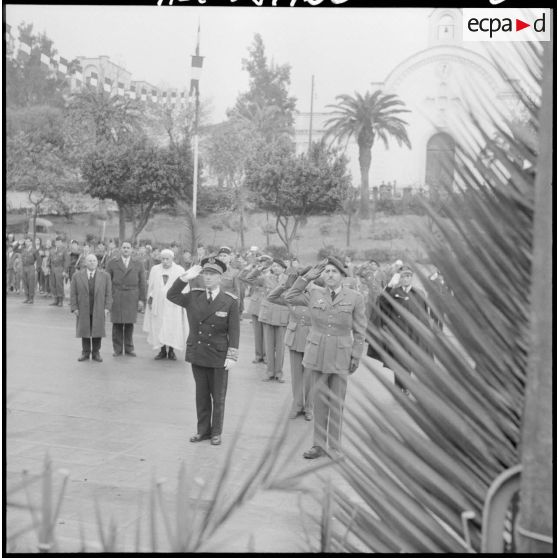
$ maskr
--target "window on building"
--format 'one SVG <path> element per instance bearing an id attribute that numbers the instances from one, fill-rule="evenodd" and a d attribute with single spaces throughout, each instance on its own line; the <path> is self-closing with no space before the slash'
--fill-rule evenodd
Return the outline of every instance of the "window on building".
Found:
<path id="1" fill-rule="evenodd" d="M 454 38 L 454 22 L 453 18 L 449 15 L 445 15 L 439 20 L 438 27 L 438 40 L 450 40 Z"/>

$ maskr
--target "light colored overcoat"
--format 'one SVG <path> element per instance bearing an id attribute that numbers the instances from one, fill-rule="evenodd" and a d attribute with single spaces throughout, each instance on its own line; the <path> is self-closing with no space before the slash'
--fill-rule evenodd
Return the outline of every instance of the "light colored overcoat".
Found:
<path id="1" fill-rule="evenodd" d="M 93 316 L 92 327 L 90 321 L 90 302 L 88 277 L 86 269 L 75 272 L 72 277 L 70 288 L 70 301 L 71 311 L 78 310 L 78 315 L 76 319 L 76 337 L 105 337 L 105 310 L 110 310 L 112 305 L 112 292 L 110 276 L 104 271 L 97 268 L 95 272 Z"/>

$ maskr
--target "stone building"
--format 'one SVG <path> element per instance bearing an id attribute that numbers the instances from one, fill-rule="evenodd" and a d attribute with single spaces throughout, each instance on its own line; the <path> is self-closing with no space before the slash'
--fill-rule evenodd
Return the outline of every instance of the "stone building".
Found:
<path id="1" fill-rule="evenodd" d="M 422 188 L 428 189 L 444 184 L 454 184 L 455 176 L 454 169 L 456 144 L 459 138 L 459 123 L 465 109 L 479 95 L 502 106 L 513 102 L 515 96 L 510 84 L 502 79 L 484 51 L 481 43 L 462 42 L 462 13 L 460 9 L 450 8 L 435 8 L 431 12 L 425 26 L 425 48 L 411 55 L 396 65 L 382 81 L 371 81 L 369 90 L 397 94 L 411 112 L 401 116 L 409 123 L 408 134 L 413 148 L 399 147 L 395 141 L 391 141 L 387 150 L 380 141 L 372 148 L 372 164 L 370 174 L 370 187 L 390 184 L 402 194 L 404 188 L 411 188 L 416 191 Z M 300 152 L 308 149 L 310 113 L 298 113 L 295 124 L 297 148 Z M 358 149 L 355 141 L 351 141 L 347 147 L 346 153 L 350 160 L 350 168 L 355 186 L 360 186 L 360 172 L 358 162 Z M 312 140 L 316 141 L 324 135 L 325 122 L 329 117 L 326 112 L 312 114 Z"/>

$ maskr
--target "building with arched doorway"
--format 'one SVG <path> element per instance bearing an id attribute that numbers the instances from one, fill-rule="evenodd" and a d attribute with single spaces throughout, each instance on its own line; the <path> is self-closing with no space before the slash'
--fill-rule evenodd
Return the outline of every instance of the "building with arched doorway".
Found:
<path id="1" fill-rule="evenodd" d="M 512 86 L 501 77 L 480 43 L 462 42 L 462 11 L 455 8 L 436 8 L 431 11 L 425 24 L 426 48 L 409 56 L 394 67 L 382 81 L 371 81 L 370 91 L 380 90 L 396 94 L 411 112 L 401 116 L 409 123 L 408 134 L 413 148 L 399 147 L 395 141 L 390 141 L 387 150 L 380 141 L 372 148 L 372 164 L 369 177 L 371 188 L 390 183 L 396 196 L 401 195 L 403 188 L 423 189 L 427 190 L 453 184 L 460 122 L 474 98 L 481 95 L 487 102 L 496 101 L 502 107 L 515 98 Z M 296 129 L 297 149 L 301 152 L 308 148 L 310 113 L 298 113 L 295 125 Z M 346 153 L 350 160 L 350 167 L 355 187 L 360 184 L 357 143 L 353 141 L 347 145 Z M 312 114 L 312 141 L 323 136 L 325 123 L 330 116 L 325 112 Z"/>

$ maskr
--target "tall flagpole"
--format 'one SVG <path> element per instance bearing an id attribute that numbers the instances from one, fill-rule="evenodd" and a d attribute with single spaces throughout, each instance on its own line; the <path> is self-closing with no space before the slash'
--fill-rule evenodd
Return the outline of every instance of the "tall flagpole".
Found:
<path id="1" fill-rule="evenodd" d="M 314 90 L 314 75 L 312 75 L 311 86 L 311 98 L 310 113 L 309 134 L 309 144 L 308 153 L 312 152 L 311 151 L 312 143 L 312 136 L 313 116 L 313 112 Z"/>
<path id="2" fill-rule="evenodd" d="M 192 67 L 191 92 L 194 87 L 195 97 L 194 133 L 194 165 L 193 188 L 192 210 L 194 218 L 197 216 L 197 197 L 198 175 L 199 143 L 199 79 L 201 76 L 201 71 L 203 60 L 199 53 L 200 49 L 200 24 L 198 23 L 197 41 L 196 48 L 196 52 L 195 56 L 192 56 Z"/>

